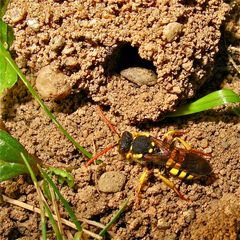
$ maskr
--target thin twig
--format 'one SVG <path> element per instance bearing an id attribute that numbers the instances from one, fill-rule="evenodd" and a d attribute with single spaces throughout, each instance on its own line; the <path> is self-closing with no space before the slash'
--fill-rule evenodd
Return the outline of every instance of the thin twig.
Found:
<path id="1" fill-rule="evenodd" d="M 53 209 L 55 213 L 57 218 L 57 222 L 59 230 L 62 235 L 63 236 L 64 236 L 63 227 L 62 228 L 62 223 L 60 215 L 56 201 L 55 193 L 52 188 L 51 186 L 50 188 L 50 192 L 52 200 L 53 208 Z"/>
<path id="2" fill-rule="evenodd" d="M 4 195 L 2 195 L 4 201 L 10 203 L 28 210 L 36 213 L 40 214 L 40 209 L 31 205 L 27 204 L 17 200 L 13 199 L 10 198 Z M 77 230 L 76 225 L 71 222 L 65 219 L 61 218 L 62 223 L 76 230 Z M 83 229 L 83 233 L 84 232 L 89 235 L 97 239 L 103 239 L 102 237 L 97 234 L 96 234 L 85 229 Z M 57 217 L 58 216 L 54 215 L 53 216 L 56 221 L 58 221 Z M 91 224 L 89 223 L 94 221 L 91 221 L 87 223 Z M 46 216 L 48 217 L 47 213 Z M 96 224 L 95 225 L 96 227 Z"/>
<path id="3" fill-rule="evenodd" d="M 231 55 L 229 54 L 228 53 L 229 60 L 238 73 L 240 74 L 240 69 L 233 59 Z"/>
<path id="4" fill-rule="evenodd" d="M 38 197 L 38 199 L 40 207 L 41 225 L 42 232 L 42 236 L 43 240 L 47 239 L 46 221 L 46 217 L 45 219 L 46 214 L 45 210 L 44 201 L 42 197 L 41 196 L 41 190 L 39 186 L 39 184 L 34 173 L 33 172 L 31 167 L 24 154 L 21 151 L 21 156 L 29 172 L 32 180 L 36 189 Z"/>
<path id="5" fill-rule="evenodd" d="M 95 226 L 100 228 L 104 228 L 105 226 L 105 225 L 98 222 L 86 219 L 83 218 L 79 220 L 90 225 Z"/>

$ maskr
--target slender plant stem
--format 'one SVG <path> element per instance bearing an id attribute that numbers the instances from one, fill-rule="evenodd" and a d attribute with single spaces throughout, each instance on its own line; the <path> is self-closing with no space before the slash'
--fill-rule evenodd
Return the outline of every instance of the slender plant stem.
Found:
<path id="1" fill-rule="evenodd" d="M 39 187 L 38 184 L 36 177 L 33 172 L 27 160 L 27 159 L 23 153 L 21 151 L 21 156 L 29 172 L 35 187 L 38 195 L 39 202 L 40 208 L 41 220 L 42 238 L 43 240 L 47 240 L 47 234 L 46 225 L 45 212 L 43 199 L 41 197 L 41 192 Z"/>
<path id="2" fill-rule="evenodd" d="M 63 197 L 59 190 L 56 186 L 52 180 L 44 170 L 38 165 L 38 167 L 43 177 L 51 186 L 61 202 L 64 206 L 67 212 L 68 212 L 71 219 L 74 223 L 76 226 L 79 232 L 83 231 L 81 225 L 73 211 L 66 199 Z"/>
<path id="3" fill-rule="evenodd" d="M 60 215 L 57 204 L 56 200 L 55 193 L 51 187 L 50 186 L 50 191 L 52 202 L 53 208 L 56 215 L 58 219 L 57 221 L 59 230 L 64 239 L 65 239 L 64 236 L 64 234 L 62 224 Z"/>
<path id="4" fill-rule="evenodd" d="M 129 201 L 128 197 L 121 205 L 119 209 L 116 213 L 112 218 L 109 223 L 105 226 L 105 228 L 100 231 L 99 235 L 103 237 L 109 229 L 119 218 L 124 211 Z"/>
<path id="5" fill-rule="evenodd" d="M 40 214 L 41 212 L 42 211 L 38 208 L 23 202 L 21 202 L 18 200 L 10 198 L 4 195 L 2 195 L 3 199 L 3 201 L 7 202 L 14 205 L 21 207 L 30 211 Z M 76 225 L 73 223 L 65 219 L 61 218 L 62 223 L 76 230 L 77 230 Z M 102 228 L 105 226 L 101 224 L 96 222 L 84 219 L 83 218 L 83 222 L 85 222 L 88 224 Z M 94 238 L 99 239 L 103 239 L 99 235 L 89 231 L 85 229 L 83 229 L 83 232 L 89 235 Z M 58 220 L 58 219 L 56 215 L 53 215 L 54 218 L 57 222 Z M 44 215 L 48 217 L 47 213 Z"/>

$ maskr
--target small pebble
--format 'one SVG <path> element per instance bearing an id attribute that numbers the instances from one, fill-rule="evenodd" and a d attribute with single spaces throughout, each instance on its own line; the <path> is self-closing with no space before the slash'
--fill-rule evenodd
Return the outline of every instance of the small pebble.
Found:
<path id="1" fill-rule="evenodd" d="M 157 227 L 161 229 L 167 229 L 171 227 L 171 224 L 167 222 L 167 221 L 163 219 L 159 219 L 157 223 Z"/>
<path id="2" fill-rule="evenodd" d="M 58 99 L 62 99 L 69 95 L 71 88 L 67 82 L 66 77 L 62 72 L 58 72 L 52 69 L 53 68 L 49 65 L 48 65 L 44 67 L 38 72 L 38 75 L 36 81 L 36 87 L 40 95 L 45 99 L 52 99 L 56 100 Z"/>
<path id="3" fill-rule="evenodd" d="M 165 236 L 163 240 L 174 240 L 178 239 L 177 234 L 176 233 L 172 233 L 169 235 Z"/>
<path id="4" fill-rule="evenodd" d="M 208 147 L 204 149 L 204 152 L 208 154 L 211 153 L 212 153 L 213 149 L 212 151 L 212 147 Z"/>
<path id="5" fill-rule="evenodd" d="M 65 55 L 67 55 L 73 53 L 75 49 L 74 47 L 65 46 L 63 50 L 62 49 L 62 54 Z"/>
<path id="6" fill-rule="evenodd" d="M 62 48 L 65 44 L 65 39 L 60 35 L 58 36 L 56 36 L 51 40 L 50 45 L 51 49 L 55 51 L 56 51 Z"/>
<path id="7" fill-rule="evenodd" d="M 195 218 L 195 214 L 196 215 L 194 210 L 192 209 L 190 209 L 188 210 L 184 212 L 183 211 L 184 218 L 187 223 L 189 223 Z"/>
<path id="8" fill-rule="evenodd" d="M 163 36 L 168 40 L 166 41 L 170 42 L 181 32 L 182 28 L 182 24 L 181 24 L 177 22 L 173 22 L 171 23 L 170 23 L 164 27 L 163 32 Z"/>
<path id="9" fill-rule="evenodd" d="M 99 179 L 98 184 L 99 190 L 106 193 L 113 193 L 121 191 L 126 181 L 126 178 L 124 174 L 118 171 L 111 171 L 103 173 Z"/>
<path id="10" fill-rule="evenodd" d="M 224 149 L 225 147 L 225 149 L 229 148 L 230 144 L 231 143 L 226 142 L 222 142 L 222 144 L 221 144 Z"/>
<path id="11" fill-rule="evenodd" d="M 207 139 L 202 139 L 204 140 L 201 140 L 200 144 L 202 148 L 207 148 L 209 144 Z"/>
<path id="12" fill-rule="evenodd" d="M 219 172 L 221 176 L 222 174 L 222 176 L 226 174 L 226 170 L 225 169 L 221 169 Z"/>
<path id="13" fill-rule="evenodd" d="M 152 85 L 156 84 L 157 80 L 157 75 L 152 70 L 144 68 L 138 67 L 132 67 L 125 69 L 120 72 L 121 75 L 130 81 L 140 86 L 143 85 Z"/>
<path id="14" fill-rule="evenodd" d="M 26 17 L 27 13 L 25 8 L 14 8 L 10 10 L 10 14 L 12 22 L 15 23 L 16 23 L 22 20 Z"/>
<path id="15" fill-rule="evenodd" d="M 27 21 L 27 25 L 31 28 L 36 31 L 38 31 L 40 27 L 39 21 L 36 19 L 28 19 Z"/>
<path id="16" fill-rule="evenodd" d="M 69 68 L 73 68 L 77 66 L 78 64 L 78 62 L 76 58 L 69 56 L 71 57 L 67 57 L 65 61 L 65 65 Z"/>

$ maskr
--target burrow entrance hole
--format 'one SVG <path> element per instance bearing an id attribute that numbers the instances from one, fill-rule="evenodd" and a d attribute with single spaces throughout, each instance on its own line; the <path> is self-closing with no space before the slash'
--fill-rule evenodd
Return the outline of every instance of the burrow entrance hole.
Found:
<path id="1" fill-rule="evenodd" d="M 156 74 L 156 68 L 151 61 L 141 58 L 138 53 L 138 48 L 136 47 L 132 47 L 130 43 L 126 42 L 122 42 L 115 48 L 112 51 L 106 58 L 104 64 L 103 62 L 104 72 L 105 76 L 111 76 L 117 74 L 119 74 L 121 70 L 131 67 L 140 67 L 153 70 Z"/>

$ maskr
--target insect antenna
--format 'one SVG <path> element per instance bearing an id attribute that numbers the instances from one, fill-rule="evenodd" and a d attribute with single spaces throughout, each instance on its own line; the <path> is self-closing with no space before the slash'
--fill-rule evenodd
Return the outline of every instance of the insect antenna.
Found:
<path id="1" fill-rule="evenodd" d="M 103 120 L 108 126 L 112 132 L 118 135 L 119 138 L 120 136 L 118 132 L 117 132 L 115 128 L 112 124 L 107 118 L 104 114 L 100 106 L 98 104 L 97 108 L 96 108 L 100 116 L 101 116 Z"/>
<path id="2" fill-rule="evenodd" d="M 119 138 L 120 136 L 118 132 L 117 132 L 115 128 L 112 124 L 107 118 L 104 114 L 100 106 L 98 105 L 96 108 L 99 114 L 103 120 L 108 126 L 112 132 L 118 135 Z M 87 167 L 91 164 L 101 156 L 119 144 L 117 143 L 114 144 L 106 148 L 102 151 L 87 161 L 89 162 L 86 163 L 86 167 Z"/>
<path id="3" fill-rule="evenodd" d="M 116 146 L 118 143 L 114 143 L 116 144 L 110 146 L 106 148 L 101 152 L 96 155 L 89 160 L 88 161 L 86 164 L 86 168 L 87 167 L 101 156 Z"/>

